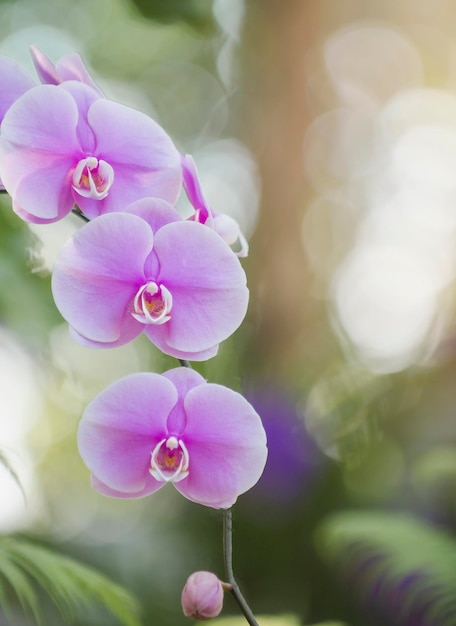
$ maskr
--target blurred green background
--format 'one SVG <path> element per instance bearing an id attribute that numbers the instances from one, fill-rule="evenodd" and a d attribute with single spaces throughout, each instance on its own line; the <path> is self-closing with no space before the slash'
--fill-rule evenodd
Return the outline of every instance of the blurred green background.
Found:
<path id="1" fill-rule="evenodd" d="M 67 52 L 78 51 L 106 95 L 150 114 L 168 131 L 181 151 L 194 155 L 207 197 L 215 211 L 235 216 L 250 241 L 250 256 L 244 262 L 252 297 L 246 322 L 211 361 L 196 366 L 208 379 L 244 392 L 262 416 L 269 438 L 270 455 L 264 478 L 234 506 L 234 565 L 245 594 L 257 615 L 292 615 L 290 624 L 343 623 L 355 626 L 456 624 L 456 385 L 456 312 L 454 307 L 456 264 L 456 7 L 449 1 L 398 0 L 307 0 L 0 0 L 0 54 L 14 58 L 33 71 L 27 47 L 34 43 L 54 61 Z M 94 352 L 72 343 L 50 296 L 50 271 L 58 250 L 79 225 L 75 217 L 50 226 L 28 226 L 12 213 L 8 196 L 0 196 L 0 391 L 2 399 L 0 448 L 22 484 L 27 500 L 6 468 L 0 468 L 0 529 L 3 534 L 22 533 L 96 567 L 140 597 L 144 625 L 173 626 L 187 623 L 180 610 L 180 592 L 188 575 L 198 569 L 213 570 L 223 579 L 221 513 L 185 501 L 170 486 L 144 500 L 123 502 L 104 498 L 91 490 L 88 473 L 77 453 L 75 437 L 78 421 L 87 402 L 110 382 L 138 370 L 163 371 L 177 364 L 145 340 L 108 352 Z M 107 612 L 94 610 L 74 623 L 100 626 L 117 623 Z M 19 611 L 2 623 L 18 626 L 32 622 Z M 238 615 L 234 601 L 227 597 L 224 615 Z M 50 607 L 46 625 L 63 623 Z M 179 210 L 188 211 L 185 198 L 179 199 Z"/>

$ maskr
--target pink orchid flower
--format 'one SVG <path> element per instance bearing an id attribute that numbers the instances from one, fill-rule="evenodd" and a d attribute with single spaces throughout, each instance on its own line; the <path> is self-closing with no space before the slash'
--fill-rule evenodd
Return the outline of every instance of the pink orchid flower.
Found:
<path id="1" fill-rule="evenodd" d="M 227 508 L 233 505 L 239 495 L 251 488 L 261 476 L 267 459 L 266 436 L 259 417 L 251 405 L 239 394 L 221 385 L 208 383 L 192 369 L 180 367 L 162 374 L 146 373 L 134 374 L 119 380 L 103 391 L 87 406 L 79 426 L 78 443 L 80 454 L 92 474 L 92 485 L 104 495 L 122 498 L 137 498 L 151 494 L 170 481 L 184 497 L 197 503 L 215 508 Z"/>
<path id="2" fill-rule="evenodd" d="M 237 258 L 216 233 L 200 224 L 183 220 L 172 206 L 163 201 L 151 198 L 136 202 L 128 208 L 128 212 L 103 215 L 84 226 L 62 249 L 53 272 L 52 287 L 56 305 L 71 327 L 74 337 L 84 344 L 96 347 L 112 347 L 127 343 L 144 331 L 148 338 L 165 353 L 183 359 L 204 360 L 215 355 L 219 344 L 236 330 L 245 316 L 248 300 L 245 274 Z"/>
<path id="3" fill-rule="evenodd" d="M 249 248 L 248 243 L 241 231 L 238 223 L 230 216 L 213 212 L 204 195 L 194 159 L 190 154 L 181 156 L 183 179 L 183 185 L 188 198 L 195 210 L 194 215 L 189 219 L 206 225 L 213 229 L 235 252 L 238 257 L 247 257 Z"/>
<path id="4" fill-rule="evenodd" d="M 141 198 L 153 196 L 175 203 L 182 184 L 180 155 L 170 138 L 158 124 L 141 112 L 102 97 L 90 87 L 80 82 L 69 81 L 58 85 L 40 85 L 28 90 L 9 107 L 2 122 L 0 138 L 0 175 L 7 191 L 12 197 L 14 210 L 25 220 L 38 223 L 54 222 L 68 214 L 75 205 L 90 219 L 105 213 L 123 210 L 127 205 Z"/>

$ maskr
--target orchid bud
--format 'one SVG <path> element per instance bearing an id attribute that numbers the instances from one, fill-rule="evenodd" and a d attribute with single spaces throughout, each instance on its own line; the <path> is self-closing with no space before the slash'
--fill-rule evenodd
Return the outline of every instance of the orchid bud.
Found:
<path id="1" fill-rule="evenodd" d="M 201 620 L 208 620 L 219 615 L 223 606 L 223 596 L 224 592 L 221 582 L 214 573 L 203 571 L 199 571 L 190 575 L 182 591 L 181 601 L 184 615 L 190 617 Z"/>

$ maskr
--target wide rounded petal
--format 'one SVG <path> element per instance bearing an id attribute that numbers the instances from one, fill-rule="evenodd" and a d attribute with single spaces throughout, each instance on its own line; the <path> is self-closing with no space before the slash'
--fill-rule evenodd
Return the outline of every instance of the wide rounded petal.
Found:
<path id="1" fill-rule="evenodd" d="M 131 499 L 146 497 L 163 487 L 165 483 L 158 481 L 148 474 L 146 478 L 145 486 L 141 489 L 137 491 L 129 492 L 119 491 L 111 488 L 106 485 L 96 477 L 92 475 L 91 482 L 93 488 L 103 495 L 114 498 Z"/>
<path id="2" fill-rule="evenodd" d="M 54 269 L 52 280 L 52 289 L 57 308 L 76 332 L 93 342 L 117 342 L 122 334 L 139 331 L 139 324 L 128 314 L 138 287 L 144 282 L 144 263 L 153 246 L 153 232 L 142 219 L 134 215 L 118 213 L 102 216 L 87 224 L 67 242 L 61 251 Z"/>
<path id="3" fill-rule="evenodd" d="M 71 192 L 70 171 L 79 158 L 80 150 L 76 135 L 78 120 L 78 112 L 74 98 L 64 90 L 50 85 L 41 85 L 27 91 L 9 108 L 2 122 L 0 141 L 0 170 L 3 184 L 10 195 L 18 213 L 30 214 L 46 221 L 57 219 L 70 211 L 74 203 Z"/>
<path id="4" fill-rule="evenodd" d="M 0 57 L 0 124 L 9 107 L 24 93 L 36 85 L 31 76 L 16 62 L 6 57 Z"/>
<path id="5" fill-rule="evenodd" d="M 209 349 L 228 337 L 239 327 L 246 313 L 248 302 L 248 290 L 246 286 L 246 277 L 238 259 L 215 232 L 202 225 L 194 222 L 183 221 L 166 225 L 156 233 L 154 247 L 155 252 L 160 261 L 160 273 L 158 278 L 172 294 L 173 304 L 170 321 L 165 325 L 151 329 L 153 342 L 158 335 L 170 348 L 187 352 L 197 352 Z"/>
<path id="6" fill-rule="evenodd" d="M 79 148 L 76 139 L 75 131 L 78 120 L 78 112 L 76 104 L 72 96 L 65 90 L 53 85 L 39 85 L 27 91 L 9 109 L 2 123 L 2 142 L 9 146 L 28 148 L 33 151 L 39 151 L 46 153 L 66 155 L 73 150 Z"/>
<path id="7" fill-rule="evenodd" d="M 139 216 L 147 222 L 154 233 L 167 224 L 179 221 L 183 221 L 182 218 L 175 208 L 163 199 L 152 197 L 147 197 L 136 201 L 125 208 L 125 212 Z"/>
<path id="8" fill-rule="evenodd" d="M 102 213 L 124 210 L 127 205 L 141 198 L 151 196 L 161 198 L 173 204 L 177 199 L 181 188 L 182 176 L 179 153 L 168 135 L 156 122 L 144 114 L 136 110 L 106 99 L 100 99 L 93 104 L 89 112 L 89 121 L 94 131 L 97 141 L 97 157 L 105 160 L 114 168 L 115 176 L 114 182 L 109 194 L 102 202 Z"/>
<path id="9" fill-rule="evenodd" d="M 73 80 L 61 84 L 60 89 L 65 91 L 71 95 L 74 100 L 78 110 L 78 121 L 76 129 L 76 133 L 79 145 L 85 156 L 95 155 L 96 149 L 96 141 L 94 133 L 89 123 L 88 119 L 89 111 L 92 105 L 97 99 L 101 98 L 99 92 L 85 84 Z"/>
<path id="10" fill-rule="evenodd" d="M 233 505 L 239 495 L 251 488 L 259 479 L 263 471 L 267 458 L 266 435 L 259 416 L 243 396 L 225 387 L 214 384 L 207 384 L 192 388 L 186 396 L 184 403 L 187 419 L 185 431 L 185 443 L 189 456 L 189 474 L 187 478 L 175 484 L 176 489 L 189 499 L 204 505 L 216 508 L 227 508 Z"/>
<path id="11" fill-rule="evenodd" d="M 174 348 L 166 342 L 167 334 L 166 325 L 159 326 L 149 325 L 142 328 L 146 335 L 155 346 L 164 353 L 178 359 L 193 361 L 205 361 L 214 357 L 218 353 L 219 343 L 206 349 L 198 351 L 185 351 Z"/>
<path id="12" fill-rule="evenodd" d="M 78 431 L 78 443 L 79 451 L 85 463 L 94 476 L 110 490 L 126 493 L 137 493 L 154 484 L 149 480 L 149 473 L 151 454 L 155 447 L 166 435 L 166 423 L 169 415 L 177 401 L 177 392 L 175 386 L 167 379 L 157 374 L 149 373 L 141 373 L 128 376 L 114 383 L 98 395 L 87 407 L 81 420 Z"/>
<path id="13" fill-rule="evenodd" d="M 164 372 L 163 376 L 172 382 L 178 391 L 178 401 L 174 409 L 170 414 L 167 423 L 168 432 L 177 435 L 181 435 L 184 431 L 187 423 L 184 405 L 185 398 L 188 392 L 194 387 L 205 384 L 206 380 L 197 372 L 191 368 L 187 367 L 178 367 Z"/>

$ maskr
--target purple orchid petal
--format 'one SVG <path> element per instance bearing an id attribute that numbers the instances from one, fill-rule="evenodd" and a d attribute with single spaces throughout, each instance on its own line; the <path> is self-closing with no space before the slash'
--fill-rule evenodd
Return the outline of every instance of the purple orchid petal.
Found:
<path id="1" fill-rule="evenodd" d="M 245 274 L 237 258 L 213 231 L 197 223 L 185 221 L 166 225 L 155 234 L 155 252 L 160 260 L 160 273 L 158 278 L 169 289 L 173 296 L 173 307 L 170 324 L 159 327 L 148 327 L 148 334 L 150 338 L 160 335 L 171 348 L 190 352 L 205 350 L 225 339 L 235 331 L 243 320 L 247 309 L 248 293 Z M 180 249 L 177 256 L 175 250 Z"/>
<path id="2" fill-rule="evenodd" d="M 208 384 L 191 389 L 185 397 L 185 407 L 187 418 L 185 433 L 185 442 L 190 456 L 190 471 L 188 477 L 174 486 L 189 499 L 214 508 L 227 508 L 233 505 L 239 495 L 251 488 L 259 479 L 263 471 L 267 458 L 266 437 L 259 417 L 251 405 L 239 394 L 223 386 L 214 384 Z M 207 475 L 211 477 L 208 482 Z"/>
<path id="3" fill-rule="evenodd" d="M 92 487 L 101 494 L 105 496 L 114 498 L 131 499 L 143 498 L 150 495 L 164 486 L 164 483 L 156 480 L 148 473 L 145 478 L 145 485 L 141 490 L 129 492 L 120 491 L 110 488 L 93 475 L 91 481 Z"/>
<path id="4" fill-rule="evenodd" d="M 188 218 L 191 221 L 195 221 L 205 225 L 211 228 L 228 244 L 238 257 L 248 257 L 248 243 L 241 231 L 238 223 L 231 216 L 215 213 L 211 208 L 204 195 L 194 159 L 190 154 L 185 155 L 181 155 L 181 161 L 183 176 L 183 185 L 188 198 L 195 210 L 195 214 Z"/>
<path id="5" fill-rule="evenodd" d="M 133 214 L 138 216 L 148 223 L 154 233 L 167 224 L 179 221 L 183 221 L 181 216 L 173 206 L 164 200 L 153 197 L 148 197 L 139 200 L 129 205 L 125 208 L 125 212 Z"/>
<path id="6" fill-rule="evenodd" d="M 46 84 L 58 85 L 62 81 L 54 65 L 48 57 L 40 50 L 31 44 L 30 48 L 30 52 L 33 63 L 39 79 L 41 83 Z"/>
<path id="7" fill-rule="evenodd" d="M 95 154 L 97 147 L 94 132 L 88 121 L 89 111 L 91 107 L 96 100 L 100 99 L 100 95 L 93 89 L 86 85 L 72 80 L 61 85 L 59 89 L 68 92 L 74 100 L 78 111 L 78 121 L 76 129 L 76 135 L 81 150 L 84 154 L 91 155 Z"/>
<path id="8" fill-rule="evenodd" d="M 22 148 L 43 153 L 50 153 L 67 156 L 73 149 L 78 153 L 80 149 L 75 132 L 78 121 L 79 114 L 74 98 L 64 89 L 50 85 L 39 85 L 25 92 L 9 109 L 2 123 L 2 142 L 7 146 Z"/>
<path id="9" fill-rule="evenodd" d="M 41 153 L 32 154 L 32 151 L 26 150 L 16 151 L 8 155 L 3 154 L 0 145 L 0 167 L 4 180 L 5 188 L 12 197 L 12 208 L 21 218 L 34 223 L 50 223 L 63 218 L 71 211 L 74 206 L 73 196 L 69 187 L 66 183 L 68 171 L 71 166 L 71 161 L 62 159 L 53 159 L 51 155 L 47 155 L 41 160 Z"/>
<path id="10" fill-rule="evenodd" d="M 18 213 L 30 213 L 43 220 L 57 219 L 68 213 L 73 206 L 69 173 L 80 152 L 76 136 L 78 113 L 74 99 L 66 92 L 56 87 L 46 85 L 35 87 L 23 94 L 8 110 L 2 122 L 0 140 L 0 169 L 4 186 L 13 199 L 13 206 Z"/>
<path id="11" fill-rule="evenodd" d="M 204 361 L 213 358 L 218 353 L 219 343 L 204 350 L 186 351 L 174 348 L 167 343 L 167 332 L 164 330 L 158 330 L 158 328 L 154 326 L 148 326 L 143 330 L 152 343 L 160 350 L 164 353 L 178 359 L 194 361 Z"/>
<path id="12" fill-rule="evenodd" d="M 89 86 L 101 95 L 103 95 L 101 90 L 97 84 L 95 83 L 87 69 L 79 54 L 75 53 L 70 53 L 62 57 L 57 61 L 56 66 L 57 73 L 62 81 L 79 81 Z"/>
<path id="13" fill-rule="evenodd" d="M 143 331 L 143 326 L 131 316 L 131 312 L 127 310 L 122 318 L 121 316 L 118 324 L 120 328 L 118 332 L 118 339 L 111 341 L 99 341 L 91 340 L 76 331 L 73 327 L 69 326 L 69 333 L 72 338 L 73 339 L 82 345 L 90 348 L 101 349 L 108 349 L 122 346 L 137 338 Z"/>
<path id="14" fill-rule="evenodd" d="M 54 297 L 57 307 L 77 333 L 82 335 L 91 341 L 104 343 L 119 342 L 120 337 L 127 337 L 127 341 L 141 332 L 143 326 L 131 316 L 129 307 L 139 286 L 144 282 L 144 259 L 149 255 L 153 245 L 153 234 L 142 219 L 134 215 L 118 213 L 102 216 L 87 224 L 63 247 L 53 272 L 52 287 Z"/>
<path id="15" fill-rule="evenodd" d="M 103 202 L 102 212 L 122 211 L 131 203 L 143 197 L 153 196 L 161 198 L 173 204 L 179 195 L 181 184 L 181 174 L 179 154 L 170 138 L 160 126 L 145 114 L 115 102 L 100 98 L 91 107 L 89 113 L 89 122 L 96 135 L 98 156 L 111 164 L 115 172 L 115 179 L 112 191 Z"/>
<path id="16" fill-rule="evenodd" d="M 79 54 L 73 53 L 65 55 L 59 60 L 55 66 L 49 58 L 40 50 L 36 47 L 32 45 L 30 49 L 32 60 L 41 83 L 48 84 L 58 85 L 63 82 L 72 80 L 81 82 L 88 85 L 100 93 L 102 93 L 91 77 L 84 64 Z"/>
<path id="17" fill-rule="evenodd" d="M 168 371 L 163 374 L 164 377 L 171 381 L 178 391 L 178 400 L 173 410 L 169 415 L 167 422 L 167 428 L 170 433 L 180 434 L 184 432 L 187 424 L 187 418 L 184 404 L 185 398 L 189 391 L 195 387 L 200 385 L 204 385 L 206 381 L 199 373 L 192 369 L 187 367 L 179 367 Z"/>
<path id="18" fill-rule="evenodd" d="M 190 154 L 185 155 L 181 155 L 181 161 L 183 177 L 183 185 L 188 198 L 192 205 L 199 213 L 197 222 L 205 224 L 208 219 L 211 227 L 213 215 L 210 207 L 204 196 L 201 184 L 194 159 Z"/>
<path id="19" fill-rule="evenodd" d="M 30 89 L 35 86 L 35 82 L 23 68 L 17 62 L 5 57 L 0 57 L 0 123 L 11 105 L 23 94 Z"/>
<path id="20" fill-rule="evenodd" d="M 153 488 L 154 484 L 149 477 L 149 469 L 154 446 L 166 436 L 166 421 L 177 400 L 177 392 L 175 386 L 165 378 L 153 373 L 144 373 L 129 376 L 118 381 L 99 394 L 86 408 L 78 430 L 78 445 L 81 456 L 93 475 L 108 488 L 117 492 L 134 493 L 140 492 L 146 488 Z M 159 482 L 155 488 L 161 487 Z"/>

